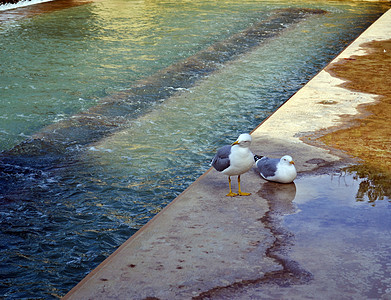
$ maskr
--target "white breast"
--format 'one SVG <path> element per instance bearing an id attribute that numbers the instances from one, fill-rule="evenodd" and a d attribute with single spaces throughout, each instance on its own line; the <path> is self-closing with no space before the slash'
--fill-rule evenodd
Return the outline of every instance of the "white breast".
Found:
<path id="1" fill-rule="evenodd" d="M 280 162 L 277 166 L 277 170 L 275 174 L 276 175 L 267 179 L 270 180 L 279 182 L 284 183 L 289 183 L 293 181 L 296 178 L 297 174 L 295 166 L 291 164 L 287 165 L 282 165 Z"/>
<path id="2" fill-rule="evenodd" d="M 231 176 L 234 176 L 242 174 L 250 170 L 254 163 L 254 156 L 250 150 L 248 149 L 250 148 L 245 148 L 235 145 L 236 146 L 232 146 L 231 153 L 229 156 L 230 162 L 230 166 L 221 173 Z"/>

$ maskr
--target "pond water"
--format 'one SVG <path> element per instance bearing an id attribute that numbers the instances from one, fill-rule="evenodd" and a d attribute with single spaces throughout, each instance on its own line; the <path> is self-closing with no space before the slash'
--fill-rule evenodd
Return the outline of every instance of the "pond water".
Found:
<path id="1" fill-rule="evenodd" d="M 236 138 L 240 132 L 249 132 L 301 87 L 383 12 L 387 9 L 379 4 L 349 2 L 265 1 L 115 1 L 100 1 L 27 18 L 4 21 L 0 25 L 0 215 L 1 225 L 0 294 L 6 298 L 55 298 L 63 295 L 206 170 L 216 148 Z M 264 37 L 254 43 L 250 39 L 244 48 L 233 42 L 231 37 L 257 24 L 265 26 Z M 276 10 L 301 7 L 326 10 L 327 14 L 287 13 L 282 20 Z M 73 124 L 82 111 L 95 112 L 95 119 L 104 119 L 100 125 L 82 119 L 82 126 Z M 192 57 L 198 62 L 189 74 L 183 61 Z M 221 48 L 230 45 L 227 51 L 209 51 L 211 45 Z M 183 77 L 176 79 L 169 70 L 179 70 Z M 207 66 L 200 64 L 201 58 L 210 54 Z M 29 140 L 38 136 L 42 138 L 40 142 Z"/>

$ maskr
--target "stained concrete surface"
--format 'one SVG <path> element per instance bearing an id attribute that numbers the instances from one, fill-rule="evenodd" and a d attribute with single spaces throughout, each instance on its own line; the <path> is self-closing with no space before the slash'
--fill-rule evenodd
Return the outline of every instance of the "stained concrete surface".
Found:
<path id="1" fill-rule="evenodd" d="M 350 153 L 326 144 L 319 138 L 327 134 L 350 126 L 346 121 L 362 117 L 358 110 L 361 104 L 376 103 L 378 96 L 365 91 L 353 90 L 344 86 L 345 80 L 334 76 L 325 68 L 269 118 L 253 131 L 253 152 L 277 157 L 288 152 L 294 157 L 299 174 L 295 184 L 289 185 L 274 184 L 263 181 L 254 170 L 242 175 L 243 190 L 253 194 L 248 197 L 226 198 L 227 178 L 214 170 L 209 170 L 66 295 L 65 299 L 296 299 L 390 299 L 388 253 L 386 249 L 389 242 L 387 222 L 372 226 L 367 207 L 362 210 L 357 209 L 354 197 L 357 185 L 366 180 L 355 180 L 356 173 L 346 174 L 346 180 L 354 179 L 350 189 L 346 183 L 335 185 L 336 174 L 342 174 L 342 168 L 350 164 L 359 164 L 359 158 Z M 330 66 L 343 60 L 359 59 L 369 53 L 368 42 L 389 40 L 391 36 L 391 11 L 388 11 L 330 64 Z M 379 219 L 389 219 L 389 199 L 386 195 L 382 203 L 383 209 Z M 340 221 L 336 222 L 339 211 L 347 211 L 339 216 Z M 312 215 L 311 223 L 302 223 Z M 354 209 L 350 220 L 348 208 Z M 365 220 L 362 225 L 357 222 L 361 219 Z M 317 210 L 317 204 L 324 209 Z"/>
<path id="2" fill-rule="evenodd" d="M 337 77 L 342 78 L 347 81 L 342 85 L 353 91 L 378 95 L 375 103 L 363 106 L 360 110 L 362 116 L 354 120 L 348 119 L 345 128 L 334 130 L 322 137 L 321 140 L 328 145 L 345 151 L 365 161 L 365 163 L 385 174 L 391 177 L 391 127 L 387 125 L 391 117 L 391 39 L 383 41 L 374 41 L 364 45 L 368 50 L 368 54 L 361 56 L 354 56 L 349 59 L 336 62 L 328 67 L 327 71 Z"/>

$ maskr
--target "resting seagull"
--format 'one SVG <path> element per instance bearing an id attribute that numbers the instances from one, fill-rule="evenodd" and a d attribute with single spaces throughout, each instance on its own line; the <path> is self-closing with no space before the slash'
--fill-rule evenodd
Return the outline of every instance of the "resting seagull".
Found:
<path id="1" fill-rule="evenodd" d="M 271 158 L 259 156 L 255 155 L 254 157 L 256 164 L 261 176 L 265 179 L 269 181 L 273 181 L 283 183 L 291 183 L 295 179 L 297 174 L 292 157 L 288 155 L 281 157 L 280 159 L 276 158 Z"/>
<path id="2" fill-rule="evenodd" d="M 240 182 L 240 175 L 250 170 L 254 163 L 254 156 L 249 148 L 251 144 L 252 139 L 250 134 L 241 134 L 235 142 L 231 145 L 227 145 L 220 148 L 217 152 L 211 163 L 214 168 L 218 171 L 228 176 L 229 188 L 229 193 L 225 196 L 247 196 L 252 193 L 245 193 L 241 191 Z M 231 176 L 238 176 L 238 193 L 233 193 L 231 187 Z"/>

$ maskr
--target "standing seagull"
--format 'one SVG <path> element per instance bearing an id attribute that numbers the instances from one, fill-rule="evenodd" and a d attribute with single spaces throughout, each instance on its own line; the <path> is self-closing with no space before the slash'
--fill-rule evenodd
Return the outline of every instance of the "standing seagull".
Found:
<path id="1" fill-rule="evenodd" d="M 231 145 L 227 145 L 220 148 L 217 152 L 211 163 L 214 168 L 218 171 L 228 176 L 229 186 L 229 193 L 225 196 L 247 196 L 252 193 L 245 193 L 241 191 L 240 182 L 240 175 L 250 170 L 254 163 L 254 156 L 249 148 L 251 144 L 252 139 L 250 134 L 241 134 L 235 142 Z M 238 193 L 233 193 L 231 187 L 231 176 L 238 176 Z"/>
<path id="2" fill-rule="evenodd" d="M 261 176 L 265 179 L 269 181 L 273 181 L 283 183 L 291 183 L 295 179 L 297 174 L 292 157 L 288 155 L 283 156 L 279 159 L 277 158 L 273 158 L 263 157 L 255 155 L 254 157 L 256 164 Z"/>

